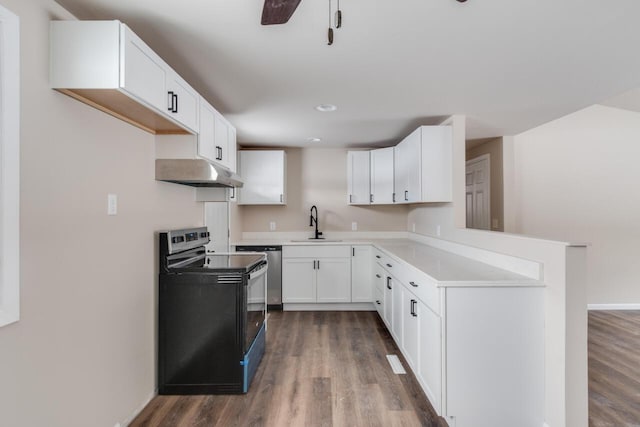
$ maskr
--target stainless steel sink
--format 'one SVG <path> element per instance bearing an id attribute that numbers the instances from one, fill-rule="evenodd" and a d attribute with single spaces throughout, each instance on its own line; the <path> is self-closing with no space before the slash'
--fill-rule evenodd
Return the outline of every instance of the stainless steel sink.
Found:
<path id="1" fill-rule="evenodd" d="M 331 239 L 319 239 L 309 238 L 307 239 L 293 239 L 289 241 L 294 242 L 308 242 L 317 243 L 336 242 L 340 242 L 343 240 Z"/>

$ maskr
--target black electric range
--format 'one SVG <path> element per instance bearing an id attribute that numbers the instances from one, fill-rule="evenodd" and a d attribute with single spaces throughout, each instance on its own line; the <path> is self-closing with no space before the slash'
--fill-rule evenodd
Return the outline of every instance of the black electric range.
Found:
<path id="1" fill-rule="evenodd" d="M 159 280 L 158 372 L 159 394 L 231 394 L 247 392 L 251 381 L 265 350 L 266 292 L 266 274 L 268 266 L 265 255 L 234 253 L 221 254 L 215 253 L 207 254 L 204 246 L 210 241 L 206 227 L 192 229 L 176 230 L 159 234 L 160 269 Z"/>

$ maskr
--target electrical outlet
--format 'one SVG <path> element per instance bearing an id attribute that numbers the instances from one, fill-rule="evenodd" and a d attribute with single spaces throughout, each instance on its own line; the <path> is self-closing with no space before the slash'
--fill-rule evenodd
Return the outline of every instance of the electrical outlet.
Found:
<path id="1" fill-rule="evenodd" d="M 270 231 L 275 231 L 276 229 L 276 223 L 275 221 L 271 221 L 269 224 L 269 227 Z"/>
<path id="2" fill-rule="evenodd" d="M 108 194 L 108 205 L 107 214 L 110 215 L 117 215 L 117 195 L 115 194 Z"/>
<path id="3" fill-rule="evenodd" d="M 357 231 L 358 227 L 358 226 L 357 222 L 352 222 L 352 223 L 351 227 L 352 231 Z"/>
<path id="4" fill-rule="evenodd" d="M 441 226 L 439 225 L 437 225 L 436 229 L 436 233 L 439 238 L 441 235 Z"/>

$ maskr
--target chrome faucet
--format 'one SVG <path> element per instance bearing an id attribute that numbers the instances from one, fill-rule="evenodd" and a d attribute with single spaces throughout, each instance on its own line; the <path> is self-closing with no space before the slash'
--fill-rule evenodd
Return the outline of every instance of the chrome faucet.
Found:
<path id="1" fill-rule="evenodd" d="M 310 226 L 314 226 L 315 223 L 315 234 L 313 238 L 314 239 L 323 239 L 323 237 L 319 237 L 324 233 L 318 231 L 318 217 L 317 206 L 313 205 L 310 210 Z M 315 211 L 315 218 L 314 215 L 314 209 Z"/>

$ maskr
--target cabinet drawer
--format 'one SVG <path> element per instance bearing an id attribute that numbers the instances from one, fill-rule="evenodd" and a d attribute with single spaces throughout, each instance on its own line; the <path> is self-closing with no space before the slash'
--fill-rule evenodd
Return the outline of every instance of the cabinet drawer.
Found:
<path id="1" fill-rule="evenodd" d="M 383 316 L 383 312 L 384 296 L 383 291 L 378 289 L 374 289 L 373 302 L 374 305 L 376 310 L 379 314 L 382 318 Z"/>
<path id="2" fill-rule="evenodd" d="M 440 289 L 436 286 L 436 282 L 431 279 L 425 274 L 419 270 L 409 265 L 403 265 L 401 273 L 398 277 L 405 286 L 409 290 L 435 313 L 439 315 L 441 314 L 440 305 Z"/>
<path id="3" fill-rule="evenodd" d="M 351 246 L 341 245 L 319 246 L 315 246 L 283 246 L 283 258 L 351 258 Z"/>
<path id="4" fill-rule="evenodd" d="M 387 271 L 392 274 L 395 274 L 395 270 L 397 270 L 398 263 L 390 257 L 378 249 L 374 249 L 374 260 Z"/>

